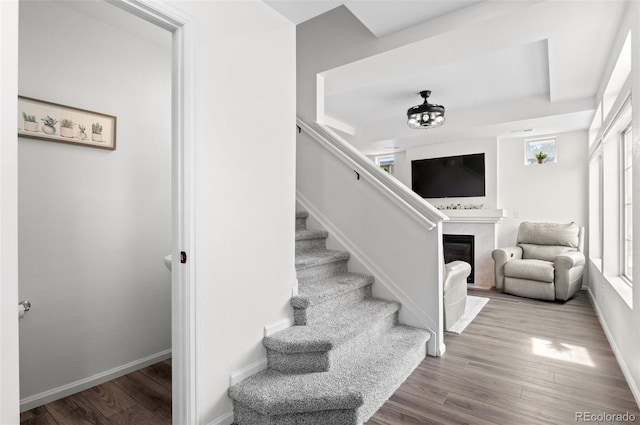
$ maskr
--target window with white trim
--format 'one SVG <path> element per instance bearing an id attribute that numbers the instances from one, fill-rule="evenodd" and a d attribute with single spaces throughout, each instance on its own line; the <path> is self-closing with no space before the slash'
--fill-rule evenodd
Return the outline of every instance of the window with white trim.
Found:
<path id="1" fill-rule="evenodd" d="M 589 172 L 590 178 L 590 224 L 595 226 L 589 230 L 598 244 L 590 243 L 590 257 L 600 264 L 602 273 L 606 276 L 616 277 L 630 285 L 632 281 L 632 230 L 632 158 L 631 154 L 632 120 L 632 109 L 629 95 L 616 110 L 614 110 L 602 138 L 592 144 Z M 597 258 L 598 253 L 602 258 Z"/>
<path id="2" fill-rule="evenodd" d="M 375 162 L 379 167 L 393 175 L 394 169 L 395 157 L 392 155 L 388 155 L 386 156 L 379 156 L 375 158 Z"/>
<path id="3" fill-rule="evenodd" d="M 525 139 L 525 165 L 549 163 L 557 163 L 556 137 L 544 137 L 546 138 L 529 139 Z"/>
<path id="4" fill-rule="evenodd" d="M 621 240 L 622 244 L 621 249 L 621 258 L 622 262 L 621 267 L 621 275 L 630 285 L 633 280 L 633 254 L 632 250 L 633 240 L 633 230 L 632 226 L 633 216 L 633 205 L 632 174 L 633 170 L 632 163 L 632 130 L 630 125 L 621 135 L 621 154 L 622 158 L 621 165 L 621 186 L 622 190 L 621 203 Z"/>

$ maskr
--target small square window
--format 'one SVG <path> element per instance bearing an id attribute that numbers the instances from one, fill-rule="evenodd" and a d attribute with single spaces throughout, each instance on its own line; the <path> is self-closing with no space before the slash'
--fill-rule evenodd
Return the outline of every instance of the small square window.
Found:
<path id="1" fill-rule="evenodd" d="M 556 140 L 555 136 L 550 138 L 525 140 L 525 165 L 551 163 L 557 163 L 556 144 Z"/>
<path id="2" fill-rule="evenodd" d="M 387 172 L 388 172 L 393 175 L 395 158 L 392 154 L 388 156 L 380 156 L 375 158 L 375 161 L 378 166 Z"/>

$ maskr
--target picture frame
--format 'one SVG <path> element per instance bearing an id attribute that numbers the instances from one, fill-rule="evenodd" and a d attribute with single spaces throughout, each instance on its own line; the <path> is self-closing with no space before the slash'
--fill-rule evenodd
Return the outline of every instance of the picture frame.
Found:
<path id="1" fill-rule="evenodd" d="M 61 143 L 80 145 L 110 150 L 116 150 L 117 120 L 116 116 L 23 96 L 18 96 L 18 136 Z"/>

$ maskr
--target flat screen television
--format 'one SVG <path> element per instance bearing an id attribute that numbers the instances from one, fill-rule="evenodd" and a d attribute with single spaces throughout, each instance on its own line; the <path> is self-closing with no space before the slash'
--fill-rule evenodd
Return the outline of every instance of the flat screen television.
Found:
<path id="1" fill-rule="evenodd" d="M 412 190 L 424 198 L 474 197 L 485 196 L 485 153 L 416 160 L 411 161 L 412 177 Z"/>

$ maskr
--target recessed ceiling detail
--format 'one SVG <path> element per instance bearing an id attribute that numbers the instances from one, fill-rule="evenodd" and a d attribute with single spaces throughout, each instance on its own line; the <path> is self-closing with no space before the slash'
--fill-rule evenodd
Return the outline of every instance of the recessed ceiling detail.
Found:
<path id="1" fill-rule="evenodd" d="M 317 119 L 321 122 L 326 115 L 343 128 L 350 129 L 348 141 L 367 155 L 382 152 L 390 139 L 401 149 L 427 144 L 483 138 L 514 137 L 514 129 L 536 129 L 525 134 L 530 137 L 551 133 L 587 129 L 596 106 L 595 100 L 627 3 L 597 0 L 587 2 L 559 1 L 506 2 L 492 1 L 473 2 L 457 1 L 381 1 L 355 0 L 302 26 L 301 31 L 315 36 L 306 40 L 305 51 L 312 52 L 319 46 L 325 49 L 324 56 L 336 45 L 335 69 L 317 68 L 324 84 L 319 85 Z M 419 133 L 408 127 L 398 113 L 415 104 L 415 91 L 426 86 L 436 94 L 438 102 L 446 105 L 446 125 Z M 352 31 L 343 31 L 339 42 L 334 36 L 336 22 L 360 25 L 353 19 L 354 15 L 370 30 L 371 37 L 359 26 Z M 407 9 L 417 19 L 410 22 L 401 17 Z M 386 29 L 377 27 L 377 20 L 389 25 Z M 451 10 L 439 9 L 445 3 L 455 8 Z M 390 7 L 383 12 L 373 10 L 378 7 Z"/>
<path id="2" fill-rule="evenodd" d="M 406 110 L 407 106 L 416 103 L 416 87 L 427 87 L 442 100 L 435 103 L 446 103 L 447 115 L 447 127 L 465 126 L 470 122 L 459 115 L 460 111 L 475 111 L 475 116 L 480 116 L 482 110 L 493 105 L 534 97 L 549 99 L 549 71 L 547 42 L 544 40 L 511 48 L 492 52 L 464 60 L 434 67 L 431 55 L 420 55 L 407 51 L 406 58 L 413 60 L 410 67 L 397 67 L 404 57 L 393 51 L 394 60 L 387 59 L 383 54 L 369 60 L 332 70 L 324 74 L 325 88 L 325 113 L 340 120 L 356 129 L 356 143 L 380 139 L 416 136 L 403 120 L 398 119 L 398 111 Z M 377 72 L 366 72 L 367 68 L 375 68 Z M 443 131 L 443 127 L 436 130 Z"/>
<path id="3" fill-rule="evenodd" d="M 408 1 L 396 0 L 355 0 L 351 1 L 311 0 L 265 0 L 265 3 L 292 22 L 297 25 L 344 4 L 354 16 L 375 36 L 379 38 L 387 35 L 476 4 L 480 0 L 431 0 L 427 1 L 413 0 Z"/>

